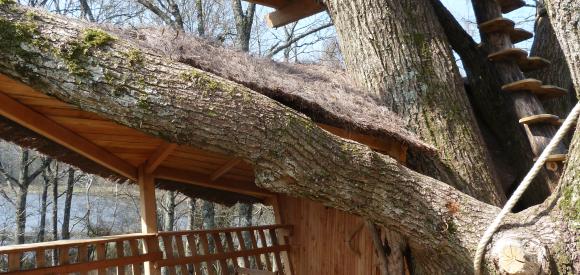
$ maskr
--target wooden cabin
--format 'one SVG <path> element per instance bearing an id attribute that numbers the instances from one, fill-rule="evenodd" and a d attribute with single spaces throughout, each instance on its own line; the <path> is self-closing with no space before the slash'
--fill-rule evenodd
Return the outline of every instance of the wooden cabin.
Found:
<path id="1" fill-rule="evenodd" d="M 253 165 L 241 158 L 170 142 L 122 125 L 80 106 L 75 106 L 35 89 L 5 74 L 0 74 L 0 138 L 31 148 L 93 174 L 139 185 L 142 232 L 122 235 L 80 240 L 68 240 L 0 247 L 0 255 L 8 264 L 0 274 L 34 274 L 95 273 L 158 274 L 163 267 L 171 274 L 300 274 L 379 274 L 377 250 L 384 250 L 383 245 L 373 241 L 371 234 L 362 218 L 321 204 L 312 200 L 274 193 L 256 186 Z M 189 231 L 159 232 L 156 217 L 155 194 L 156 188 L 172 190 L 222 203 L 263 203 L 272 206 L 275 212 L 276 225 Z M 364 144 L 405 164 L 408 155 L 432 154 L 430 146 L 422 143 L 408 131 L 395 127 L 391 129 L 375 129 L 370 126 L 367 132 L 348 124 L 354 117 L 335 119 L 328 110 L 312 110 L 325 107 L 326 99 L 311 104 L 307 109 L 303 103 L 318 100 L 298 93 L 291 94 L 292 101 L 285 101 L 279 92 L 271 98 L 308 116 L 322 128 L 335 135 Z M 35 264 L 24 266 L 20 263 L 25 256 Z M 58 254 L 58 261 L 54 263 L 46 258 L 54 253 Z M 324 119 L 316 118 L 316 113 L 325 113 Z M 300 108 L 291 104 L 300 98 Z M 212 243 L 216 246 L 214 252 L 207 249 Z M 392 118 L 383 117 L 387 124 Z"/>

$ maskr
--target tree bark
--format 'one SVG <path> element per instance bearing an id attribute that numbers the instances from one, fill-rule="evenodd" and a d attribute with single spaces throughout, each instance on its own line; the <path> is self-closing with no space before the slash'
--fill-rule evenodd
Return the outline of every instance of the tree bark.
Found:
<path id="1" fill-rule="evenodd" d="M 456 67 L 442 29 L 429 2 L 423 1 L 359 0 L 354 1 L 328 0 L 326 3 L 340 39 L 340 44 L 347 68 L 351 76 L 359 85 L 367 88 L 368 92 L 379 97 L 384 104 L 401 116 L 408 126 L 427 142 L 435 145 L 439 152 L 439 161 L 422 161 L 417 164 L 419 170 L 443 181 L 477 198 L 498 205 L 505 200 L 502 189 L 499 185 L 486 148 L 472 112 Z"/>
<path id="2" fill-rule="evenodd" d="M 415 269 L 414 273 L 433 274 L 469 274 L 473 272 L 472 259 L 475 248 L 484 229 L 499 211 L 497 207 L 478 200 L 444 183 L 411 170 L 388 156 L 370 150 L 367 146 L 337 137 L 322 129 L 301 114 L 247 88 L 185 65 L 165 59 L 153 52 L 143 50 L 143 62 L 148 70 L 131 65 L 125 57 L 125 52 L 135 48 L 134 44 L 120 40 L 89 48 L 86 52 L 89 75 L 76 75 L 67 68 L 55 45 L 73 43 L 83 39 L 85 24 L 38 12 L 32 17 L 22 8 L 0 6 L 0 17 L 8 32 L 0 33 L 0 42 L 10 30 L 31 22 L 43 22 L 34 27 L 34 37 L 27 36 L 25 31 L 15 38 L 22 39 L 16 48 L 0 44 L 0 72 L 31 85 L 42 92 L 116 122 L 175 143 L 184 144 L 205 150 L 239 156 L 255 166 L 256 184 L 274 192 L 311 199 L 332 207 L 367 218 L 372 222 L 389 228 L 407 237 L 414 258 L 430 262 Z M 548 266 L 547 261 L 555 261 L 558 256 L 570 256 L 574 238 L 567 225 L 573 224 L 554 203 L 547 203 L 516 214 L 508 215 L 505 224 L 488 247 L 492 250 L 498 241 L 511 236 L 538 245 L 526 247 L 526 254 L 549 253 L 544 257 L 530 257 L 530 261 L 538 261 L 539 266 Z M 577 145 L 571 152 L 570 163 L 575 164 L 580 161 L 580 150 Z M 495 271 L 493 254 L 488 253 L 487 266 L 491 271 Z M 566 197 L 564 193 L 556 192 L 550 202 Z M 121 85 L 127 88 L 120 97 L 116 88 Z M 105 79 L 104 73 L 114 68 L 115 73 Z M 568 180 L 568 185 L 577 186 L 575 180 Z"/>
<path id="3" fill-rule="evenodd" d="M 241 0 L 232 0 L 232 8 L 233 10 L 236 28 L 236 45 L 241 51 L 248 52 L 250 39 L 256 4 L 252 3 L 248 4 L 248 6 L 245 12 L 243 10 Z"/>
<path id="4" fill-rule="evenodd" d="M 175 217 L 175 211 L 176 205 L 175 201 L 177 192 L 173 191 L 167 191 L 165 195 L 164 208 L 164 217 L 163 230 L 166 231 L 173 231 L 174 229 Z"/>
<path id="5" fill-rule="evenodd" d="M 47 205 L 48 193 L 48 189 L 50 185 L 50 178 L 45 169 L 42 173 L 43 179 L 41 198 L 40 215 L 39 230 L 37 238 L 37 242 L 44 242 L 46 234 L 46 225 Z"/>
<path id="6" fill-rule="evenodd" d="M 61 233 L 62 239 L 67 240 L 65 239 L 70 239 L 70 220 L 72 201 L 73 194 L 75 181 L 75 170 L 72 168 L 68 168 L 67 173 L 67 182 L 65 194 L 65 202 L 63 208 L 63 221 L 61 229 Z"/>
<path id="7" fill-rule="evenodd" d="M 198 35 L 202 37 L 205 36 L 205 22 L 203 8 L 203 4 L 202 0 L 195 0 L 196 13 L 197 19 L 197 29 Z"/>
<path id="8" fill-rule="evenodd" d="M 534 156 L 524 130 L 519 123 L 513 99 L 511 95 L 501 90 L 501 78 L 496 66 L 486 58 L 490 54 L 477 44 L 439 0 L 430 0 L 450 44 L 460 57 L 467 75 L 468 88 L 467 92 L 487 144 L 490 150 L 495 167 L 501 180 L 504 192 L 508 195 L 512 193 L 533 164 Z M 554 181 L 553 174 L 543 169 L 516 208 L 523 209 L 542 202 L 550 195 L 550 183 Z"/>

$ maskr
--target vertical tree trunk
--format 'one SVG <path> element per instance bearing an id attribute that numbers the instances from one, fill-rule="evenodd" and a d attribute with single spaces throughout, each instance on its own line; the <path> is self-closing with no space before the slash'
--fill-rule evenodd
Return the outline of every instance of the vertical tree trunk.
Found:
<path id="1" fill-rule="evenodd" d="M 39 226 L 39 230 L 37 238 L 37 242 L 44 242 L 46 233 L 46 225 L 47 205 L 48 193 L 48 189 L 50 185 L 50 178 L 47 172 L 48 171 L 43 171 L 42 175 L 43 181 L 41 199 L 40 219 Z"/>
<path id="2" fill-rule="evenodd" d="M 51 233 L 52 231 L 52 240 L 54 241 L 59 239 L 58 232 L 58 191 L 59 171 L 59 167 L 58 162 L 55 162 L 52 180 L 52 228 Z M 55 249 L 52 254 L 52 264 L 56 264 L 58 260 L 58 255 Z"/>
<path id="3" fill-rule="evenodd" d="M 439 161 L 432 162 L 419 159 L 411 159 L 411 164 L 421 171 L 456 187 L 466 193 L 490 203 L 498 205 L 505 200 L 502 189 L 490 163 L 488 153 L 467 98 L 444 33 L 429 1 L 358 0 L 354 1 L 336 0 L 325 1 L 340 38 L 340 44 L 350 76 L 360 85 L 367 88 L 368 92 L 380 98 L 380 102 L 401 116 L 410 129 L 414 130 L 424 140 L 436 146 L 439 151 Z"/>
<path id="4" fill-rule="evenodd" d="M 197 199 L 195 198 L 190 198 L 188 201 L 189 210 L 188 221 L 188 230 L 194 230 L 195 228 L 195 214 Z"/>
<path id="5" fill-rule="evenodd" d="M 17 190 L 15 206 L 15 215 L 16 223 L 15 240 L 16 244 L 23 244 L 25 241 L 25 232 L 27 216 L 26 207 L 28 191 L 29 179 L 29 168 L 30 162 L 28 149 L 22 149 L 20 161 L 20 169 L 18 179 L 19 183 L 17 187 Z"/>
<path id="6" fill-rule="evenodd" d="M 67 183 L 65 196 L 65 200 L 63 212 L 63 221 L 62 225 L 61 232 L 62 239 L 70 239 L 70 220 L 72 201 L 75 179 L 75 170 L 72 168 L 68 168 L 67 175 Z"/>
<path id="7" fill-rule="evenodd" d="M 166 231 L 173 231 L 174 229 L 175 215 L 175 209 L 176 205 L 175 202 L 176 196 L 176 192 L 174 191 L 167 191 L 165 195 L 165 203 L 164 201 L 165 206 L 164 217 L 163 230 Z"/>
<path id="8" fill-rule="evenodd" d="M 215 220 L 215 206 L 213 202 L 207 201 L 204 200 L 203 203 L 202 208 L 203 224 L 203 228 L 206 229 L 213 229 L 216 227 Z M 209 249 L 210 251 L 214 251 L 215 245 L 211 240 L 209 244 Z"/>
<path id="9" fill-rule="evenodd" d="M 249 45 L 255 10 L 257 5 L 253 3 L 248 4 L 246 11 L 244 13 L 242 6 L 241 0 L 232 0 L 232 5 L 234 16 L 236 28 L 236 45 L 241 51 L 248 52 L 249 50 Z"/>
<path id="10" fill-rule="evenodd" d="M 540 80 L 544 83 L 546 83 L 567 89 L 569 93 L 566 96 L 549 100 L 543 102 L 545 109 L 550 113 L 563 117 L 567 115 L 577 101 L 566 59 L 558 41 L 551 22 L 542 0 L 537 1 L 535 29 L 534 34 L 534 39 L 530 53 L 530 56 L 537 56 L 545 58 L 551 62 L 550 66 L 542 69 L 527 73 L 526 74 L 527 77 L 535 78 Z"/>
<path id="11" fill-rule="evenodd" d="M 199 36 L 201 37 L 205 36 L 205 22 L 203 8 L 203 4 L 202 0 L 195 0 L 195 4 L 197 21 L 197 31 Z"/>

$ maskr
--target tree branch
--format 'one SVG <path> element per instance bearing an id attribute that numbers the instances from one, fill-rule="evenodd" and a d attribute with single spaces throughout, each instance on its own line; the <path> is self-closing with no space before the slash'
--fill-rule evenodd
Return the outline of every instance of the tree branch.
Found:
<path id="1" fill-rule="evenodd" d="M 313 29 L 307 31 L 289 40 L 284 42 L 284 44 L 278 46 L 278 44 L 275 45 L 275 48 L 270 49 L 269 54 L 268 52 L 267 57 L 271 58 L 276 54 L 281 51 L 289 47 L 293 44 L 309 35 L 332 26 L 332 22 L 330 22 L 317 27 Z"/>

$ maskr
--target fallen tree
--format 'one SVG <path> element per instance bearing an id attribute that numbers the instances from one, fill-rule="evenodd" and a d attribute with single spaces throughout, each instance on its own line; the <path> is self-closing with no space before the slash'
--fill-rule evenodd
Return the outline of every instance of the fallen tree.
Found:
<path id="1" fill-rule="evenodd" d="M 498 212 L 498 208 L 473 198 L 439 181 L 406 168 L 391 158 L 371 150 L 366 146 L 337 137 L 323 130 L 303 115 L 246 87 L 175 61 L 116 37 L 92 25 L 4 3 L 0 9 L 0 72 L 34 87 L 40 91 L 117 122 L 172 142 L 239 156 L 254 164 L 257 184 L 272 191 L 311 199 L 359 215 L 404 235 L 419 257 L 432 262 L 421 271 L 426 274 L 468 274 L 473 272 L 472 257 L 480 235 Z M 513 242 L 522 249 L 522 267 L 536 272 L 573 273 L 579 270 L 577 250 L 578 231 L 572 228 L 578 224 L 578 164 L 580 160 L 580 140 L 577 136 L 570 151 L 569 164 L 558 190 L 542 205 L 509 216 L 488 249 L 487 266 L 491 272 L 504 268 L 498 258 L 503 248 L 513 248 Z"/>

